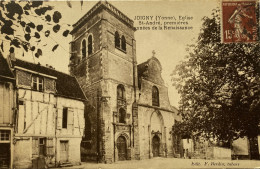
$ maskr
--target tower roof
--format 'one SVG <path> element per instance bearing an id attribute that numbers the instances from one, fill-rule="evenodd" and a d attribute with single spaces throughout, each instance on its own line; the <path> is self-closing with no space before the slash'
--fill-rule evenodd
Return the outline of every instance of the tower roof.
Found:
<path id="1" fill-rule="evenodd" d="M 133 20 L 129 18 L 114 6 L 106 1 L 100 1 L 94 5 L 89 11 L 74 24 L 73 25 L 74 28 L 73 29 L 71 32 L 72 35 L 75 31 L 76 31 L 82 26 L 85 24 L 85 21 L 92 17 L 94 15 L 102 9 L 103 9 L 109 12 L 115 16 L 117 18 L 123 22 L 128 26 L 132 28 L 134 28 L 133 24 L 134 24 Z"/>

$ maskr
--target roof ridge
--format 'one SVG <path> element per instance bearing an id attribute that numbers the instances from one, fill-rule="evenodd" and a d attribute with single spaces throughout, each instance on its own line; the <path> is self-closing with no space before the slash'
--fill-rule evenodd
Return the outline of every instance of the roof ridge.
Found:
<path id="1" fill-rule="evenodd" d="M 59 70 L 53 69 L 40 64 L 35 63 L 28 61 L 18 58 L 16 58 L 16 60 L 20 60 L 20 61 L 24 62 L 38 66 L 48 69 L 52 71 L 57 71 L 55 72 L 61 73 L 72 77 L 76 77 L 74 76 L 73 76 L 67 73 L 63 72 Z M 16 62 L 15 60 L 14 62 Z"/>

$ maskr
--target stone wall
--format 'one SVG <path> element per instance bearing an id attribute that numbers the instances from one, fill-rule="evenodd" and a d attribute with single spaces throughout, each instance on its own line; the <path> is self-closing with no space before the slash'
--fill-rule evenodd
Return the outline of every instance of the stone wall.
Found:
<path id="1" fill-rule="evenodd" d="M 244 138 L 240 138 L 232 142 L 232 155 L 234 159 L 248 159 L 249 157 L 249 142 L 247 138 L 246 137 Z"/>
<path id="2" fill-rule="evenodd" d="M 231 160 L 231 149 L 219 147 L 208 147 L 207 150 L 206 155 L 206 159 L 220 159 Z"/>

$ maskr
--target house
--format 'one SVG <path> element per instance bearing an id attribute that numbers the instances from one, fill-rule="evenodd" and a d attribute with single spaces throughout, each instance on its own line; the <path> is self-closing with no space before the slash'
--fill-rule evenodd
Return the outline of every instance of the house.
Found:
<path id="1" fill-rule="evenodd" d="M 15 78 L 9 66 L 7 61 L 3 56 L 1 52 L 0 53 L 0 168 L 12 168 L 13 166 L 13 157 L 14 151 L 13 140 L 13 136 L 15 128 L 16 103 L 15 82 Z"/>
<path id="2" fill-rule="evenodd" d="M 98 160 L 99 162 L 110 163 L 121 160 L 128 160 L 154 158 L 158 156 L 163 157 L 174 157 L 174 147 L 171 129 L 175 121 L 175 116 L 177 112 L 170 104 L 168 94 L 168 90 L 161 75 L 162 69 L 160 62 L 153 53 L 150 58 L 145 63 L 137 64 L 136 47 L 136 41 L 134 36 L 135 28 L 132 20 L 111 4 L 105 1 L 100 1 L 95 5 L 78 21 L 73 25 L 71 46 L 70 51 L 71 55 L 69 67 L 71 74 L 76 76 L 89 101 L 88 108 L 86 112 L 86 125 L 85 136 L 82 142 L 82 160 Z"/>
<path id="3" fill-rule="evenodd" d="M 75 77 L 66 74 L 41 65 L 28 62 L 12 57 L 11 61 L 10 61 L 16 82 L 16 89 L 17 111 L 14 117 L 14 129 L 9 129 L 14 135 L 12 139 L 13 143 L 13 155 L 12 155 L 14 167 L 17 168 L 40 168 L 45 165 L 48 167 L 66 164 L 80 164 L 80 144 L 83 136 L 85 124 L 84 115 L 84 104 L 86 98 L 79 85 Z M 9 123 L 12 124 L 11 120 Z"/>

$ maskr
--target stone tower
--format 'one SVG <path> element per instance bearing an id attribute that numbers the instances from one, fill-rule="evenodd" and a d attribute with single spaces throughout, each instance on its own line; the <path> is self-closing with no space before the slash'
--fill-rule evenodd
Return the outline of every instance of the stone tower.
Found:
<path id="1" fill-rule="evenodd" d="M 76 76 L 88 99 L 86 106 L 85 116 L 86 122 L 85 136 L 82 143 L 82 160 L 94 157 L 101 162 L 109 163 L 119 160 L 139 159 L 138 120 L 136 98 L 136 94 L 138 89 L 137 84 L 136 44 L 134 36 L 135 29 L 133 25 L 133 21 L 126 16 L 112 5 L 103 1 L 98 3 L 77 22 L 73 26 L 71 47 L 70 51 L 71 55 L 69 67 L 71 74 Z"/>

